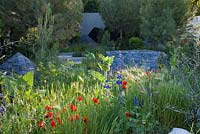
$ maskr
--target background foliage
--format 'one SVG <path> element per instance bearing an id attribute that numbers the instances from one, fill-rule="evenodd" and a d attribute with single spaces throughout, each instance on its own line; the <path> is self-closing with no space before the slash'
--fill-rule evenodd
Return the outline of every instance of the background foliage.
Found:
<path id="1" fill-rule="evenodd" d="M 62 0 L 56 1 L 50 0 L 46 1 L 38 0 L 40 1 L 28 0 L 14 0 L 6 1 L 8 0 L 3 0 L 1 1 L 0 2 L 0 20 L 1 18 L 3 24 L 2 31 L 2 32 L 1 43 L 2 45 L 4 40 L 8 40 L 12 42 L 14 41 L 18 41 L 22 38 L 25 40 L 32 41 L 27 44 L 32 44 L 36 43 L 34 38 L 39 35 L 36 34 L 38 34 L 36 30 L 30 30 L 33 29 L 37 29 L 39 23 L 39 19 L 44 16 L 45 16 L 47 8 L 48 8 L 48 2 L 51 6 L 50 7 L 52 11 L 52 15 L 54 16 L 54 23 L 53 30 L 52 35 L 53 33 L 54 38 L 52 38 L 52 43 L 59 43 L 58 46 L 64 46 L 73 38 L 79 35 L 79 27 L 82 15 L 83 8 L 83 4 L 81 0 L 75 0 L 77 1 L 69 0 Z M 11 46 L 5 54 L 8 52 L 12 52 L 13 53 L 18 50 L 25 54 L 29 53 L 27 49 L 26 48 L 26 44 L 21 43 L 19 47 L 15 45 Z"/>
<path id="2" fill-rule="evenodd" d="M 102 0 L 100 6 L 100 11 L 102 16 L 105 21 L 106 25 L 110 30 L 111 31 L 115 31 L 121 33 L 121 37 L 124 36 L 131 36 L 138 35 L 140 20 L 139 12 L 141 5 L 141 4 L 140 0 L 122 0 L 124 1 L 118 0 L 112 0 L 106 1 L 108 0 Z"/>
<path id="3" fill-rule="evenodd" d="M 143 38 L 148 41 L 153 45 L 165 44 L 165 42 L 170 40 L 175 36 L 176 32 L 176 30 L 182 26 L 187 19 L 185 19 L 187 14 L 190 10 L 190 1 L 188 0 L 178 0 L 174 1 L 168 0 L 144 0 L 142 5 L 141 12 L 141 22 L 140 26 L 141 30 L 140 33 Z"/>
<path id="4" fill-rule="evenodd" d="M 84 12 L 99 12 L 100 4 L 100 0 L 83 0 L 84 6 Z"/>

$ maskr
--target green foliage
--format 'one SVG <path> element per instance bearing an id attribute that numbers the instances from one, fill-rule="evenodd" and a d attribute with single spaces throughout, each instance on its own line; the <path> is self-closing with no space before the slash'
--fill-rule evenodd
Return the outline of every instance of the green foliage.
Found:
<path id="1" fill-rule="evenodd" d="M 105 21 L 106 25 L 111 31 L 115 31 L 119 32 L 125 36 L 133 36 L 137 34 L 138 34 L 140 21 L 139 12 L 141 5 L 141 4 L 140 0 L 102 0 L 100 4 L 100 11 L 102 16 Z"/>
<path id="2" fill-rule="evenodd" d="M 59 134 L 64 132 L 77 134 L 84 133 L 107 133 L 111 134 L 118 133 L 130 133 L 143 134 L 147 133 L 158 134 L 169 132 L 169 128 L 176 126 L 181 127 L 185 127 L 184 120 L 184 112 L 188 104 L 186 97 L 187 93 L 181 82 L 174 81 L 168 71 L 162 70 L 158 73 L 151 72 L 150 75 L 146 75 L 145 71 L 140 69 L 134 70 L 125 70 L 122 72 L 123 76 L 122 80 L 126 80 L 128 82 L 127 87 L 123 94 L 121 92 L 121 86 L 117 85 L 115 76 L 105 78 L 101 71 L 108 71 L 113 59 L 114 58 L 99 55 L 99 63 L 101 70 L 97 71 L 88 71 L 88 69 L 81 65 L 77 66 L 67 62 L 50 61 L 39 64 L 34 81 L 34 87 L 30 91 L 27 81 L 22 79 L 23 77 L 7 77 L 0 74 L 0 84 L 1 84 L 6 97 L 7 107 L 7 111 L 0 120 L 1 126 L 1 130 L 5 133 L 55 133 Z M 77 111 L 73 113 L 68 104 L 73 104 L 77 107 Z M 52 119 L 45 118 L 45 115 L 50 111 L 54 113 Z M 53 129 L 50 125 L 50 122 L 53 118 L 57 126 Z M 44 128 L 38 128 L 39 121 L 44 121 L 45 125 Z M 71 121 L 71 118 L 77 114 L 81 115 L 79 119 Z M 104 84 L 109 84 L 112 88 L 105 90 L 104 88 Z M 45 110 L 45 105 L 51 105 L 51 110 L 49 111 Z M 91 98 L 98 98 L 99 103 L 95 104 Z M 96 60 L 95 54 L 90 54 L 90 59 Z M 84 123 L 82 119 L 85 115 L 88 119 L 88 122 Z M 77 100 L 78 95 L 84 99 L 81 102 Z M 57 119 L 59 116 L 63 124 L 59 124 Z M 138 102 L 134 102 L 133 97 L 137 97 Z M 125 112 L 130 112 L 130 117 L 126 116 Z M 11 103 L 9 96 L 14 95 Z M 33 77 L 31 73 L 24 77 L 31 77 Z M 63 108 L 66 108 L 66 112 L 62 112 Z M 97 80 L 90 76 L 92 74 Z M 104 80 L 110 80 L 105 83 Z"/>
<path id="3" fill-rule="evenodd" d="M 40 37 L 39 36 L 40 29 L 37 28 L 39 27 L 31 27 L 33 28 L 28 28 L 27 32 L 25 37 L 21 37 L 19 42 L 16 47 L 17 47 L 18 51 L 22 52 L 23 54 L 32 59 L 35 58 L 36 50 L 37 52 L 39 48 L 40 50 L 40 45 L 36 42 L 38 41 Z"/>
<path id="4" fill-rule="evenodd" d="M 3 23 L 0 17 L 0 37 L 1 39 L 2 33 Z"/>
<path id="5" fill-rule="evenodd" d="M 143 39 L 141 39 L 137 37 L 131 37 L 129 40 L 129 44 L 128 49 L 144 49 L 144 44 L 142 40 Z"/>
<path id="6" fill-rule="evenodd" d="M 110 50 L 112 50 L 114 46 L 114 42 L 113 41 L 112 42 L 110 38 L 110 34 L 107 30 L 103 35 L 101 39 L 100 45 L 101 45 Z"/>
<path id="7" fill-rule="evenodd" d="M 187 110 L 186 114 L 186 121 L 187 125 L 192 126 L 193 123 L 193 132 L 197 132 L 199 128 L 199 109 L 200 111 L 199 105 L 200 89 L 199 91 L 200 81 L 199 72 L 200 74 L 199 67 L 200 62 L 199 57 L 200 59 L 199 50 L 200 50 L 199 45 L 199 40 L 195 40 L 195 38 L 190 34 L 186 32 L 185 32 L 173 42 L 173 46 L 176 45 L 172 52 L 171 61 L 172 71 L 174 75 L 175 80 L 177 81 L 181 81 L 184 83 L 184 87 L 185 87 L 189 90 L 188 93 L 187 99 L 190 103 Z"/>
<path id="8" fill-rule="evenodd" d="M 28 86 L 32 88 L 33 86 L 34 72 L 29 72 L 23 76 L 23 78 L 27 83 Z"/>
<path id="9" fill-rule="evenodd" d="M 86 57 L 83 61 L 83 63 L 82 61 L 83 65 L 85 65 L 88 70 L 97 70 L 98 56 L 99 55 L 91 52 L 89 52 L 85 54 L 85 58 Z"/>
<path id="10" fill-rule="evenodd" d="M 187 95 L 188 91 L 187 88 L 185 88 L 183 83 L 179 82 L 173 81 L 173 78 L 169 75 L 167 70 L 161 70 L 161 72 L 157 73 L 151 72 L 149 76 L 143 73 L 145 72 L 140 72 L 140 70 L 136 69 L 131 69 L 123 73 L 127 78 L 128 83 L 130 88 L 128 88 L 127 95 L 127 107 L 134 109 L 134 107 L 138 106 L 136 102 L 135 106 L 131 103 L 134 103 L 133 98 L 136 97 L 140 104 L 142 103 L 141 109 L 140 113 L 150 113 L 151 117 L 153 117 L 149 119 L 155 120 L 159 122 L 159 125 L 163 126 L 163 128 L 167 127 L 172 127 L 180 125 L 179 127 L 185 127 L 187 126 L 184 121 L 185 119 L 185 114 L 187 110 L 189 102 L 187 99 Z"/>
<path id="11" fill-rule="evenodd" d="M 2 29 L 2 39 L 4 40 L 8 39 L 12 41 L 17 41 L 21 39 L 26 40 L 19 44 L 13 51 L 19 51 L 25 54 L 31 58 L 33 58 L 35 53 L 32 51 L 38 47 L 35 43 L 37 40 L 40 33 L 37 32 L 42 29 L 35 30 L 31 30 L 39 27 L 40 19 L 45 16 L 50 4 L 50 7 L 52 11 L 52 15 L 55 19 L 54 20 L 54 25 L 53 30 L 51 33 L 54 38 L 51 38 L 52 42 L 57 45 L 63 46 L 63 44 L 67 44 L 69 40 L 79 35 L 79 25 L 82 17 L 83 5 L 81 0 L 60 0 L 56 1 L 52 0 L 43 1 L 27 0 L 9 0 L 11 1 L 2 0 L 0 3 L 0 18 L 3 22 L 4 25 Z M 11 49 L 17 45 L 14 45 L 8 49 Z M 28 42 L 28 47 L 27 45 Z"/>
<path id="12" fill-rule="evenodd" d="M 62 48 L 61 47 L 60 52 L 77 52 L 84 53 L 89 49 L 89 45 L 88 44 L 78 43 L 73 43 L 69 45 L 64 48 Z"/>
<path id="13" fill-rule="evenodd" d="M 200 0 L 191 0 L 192 2 L 192 10 L 194 13 L 194 14 L 198 16 L 199 14 L 200 16 Z"/>
<path id="14" fill-rule="evenodd" d="M 53 31 L 55 24 L 54 20 L 55 20 L 54 16 L 52 15 L 52 11 L 49 4 L 47 8 L 46 9 L 46 14 L 38 19 L 38 23 L 37 27 L 35 27 L 29 28 L 26 36 L 21 38 L 19 43 L 17 46 L 18 50 L 20 50 L 27 56 L 35 60 L 35 62 L 44 61 L 48 58 L 47 57 L 50 59 L 55 57 L 57 53 L 57 48 L 58 43 L 53 39 Z M 24 47 L 25 46 L 27 47 Z"/>
<path id="15" fill-rule="evenodd" d="M 100 7 L 99 3 L 100 4 L 99 0 L 83 0 L 84 6 L 84 12 L 88 12 L 86 13 L 91 12 L 91 13 L 94 12 L 98 12 L 99 10 L 99 5 Z"/>
<path id="16" fill-rule="evenodd" d="M 124 133 L 147 134 L 163 134 L 169 132 L 169 128 L 174 127 L 188 127 L 184 122 L 186 118 L 189 127 L 193 123 L 192 130 L 198 133 L 199 123 L 199 98 L 200 94 L 199 87 L 199 67 L 200 63 L 199 46 L 199 42 L 185 38 L 170 43 L 173 45 L 181 44 L 181 46 L 177 45 L 171 57 L 171 72 L 165 69 L 159 70 L 160 72 L 151 72 L 148 74 L 143 70 L 123 70 L 122 73 L 124 77 L 120 79 L 128 82 L 125 89 L 122 90 L 122 85 L 116 85 L 115 73 L 113 76 L 108 76 L 114 57 L 110 57 L 100 54 L 95 49 L 95 53 L 90 53 L 86 54 L 86 59 L 83 64 L 77 65 L 69 61 L 60 62 L 55 59 L 57 49 L 56 45 L 65 43 L 77 34 L 82 8 L 82 4 L 81 0 L 61 0 L 57 1 L 53 0 L 42 1 L 12 0 L 8 1 L 4 0 L 0 2 L 0 19 L 7 25 L 2 29 L 4 34 L 11 30 L 11 36 L 13 40 L 21 38 L 20 43 L 26 46 L 27 55 L 30 51 L 36 58 L 38 65 L 35 78 L 33 72 L 31 72 L 24 76 L 11 76 L 7 77 L 0 73 L 0 83 L 7 105 L 7 112 L 1 116 L 0 123 L 0 128 L 3 133 L 54 133 L 93 134 L 97 133 L 108 134 Z M 172 38 L 175 33 L 177 28 L 183 24 L 182 19 L 186 12 L 187 8 L 183 0 L 172 1 L 168 0 L 109 0 L 103 0 L 101 4 L 101 11 L 104 18 L 111 31 L 117 31 L 121 33 L 121 39 L 124 35 L 127 40 L 130 36 L 129 42 L 130 46 L 124 46 L 124 48 L 128 47 L 133 48 L 143 48 L 143 43 L 141 39 L 136 37 L 140 30 L 139 25 L 141 26 L 142 35 L 147 41 L 158 42 L 164 42 Z M 108 46 L 111 44 L 108 32 L 106 32 L 101 41 L 102 46 Z M 53 117 L 50 119 L 45 117 L 48 111 L 44 109 L 47 104 L 52 106 Z M 87 47 L 81 46 L 78 48 L 71 48 L 77 51 L 85 52 Z M 69 103 L 77 106 L 77 111 L 73 112 L 69 107 Z M 39 121 L 45 121 L 44 128 L 38 128 Z M 56 122 L 56 127 L 52 128 L 49 123 L 54 119 Z M 75 114 L 80 114 L 80 119 L 71 119 Z M 99 104 L 94 103 L 93 98 L 98 98 Z M 84 116 L 88 117 L 87 123 L 82 120 Z M 62 119 L 62 125 L 58 121 L 58 116 Z M 78 95 L 82 97 L 82 101 L 77 100 Z M 127 112 L 131 113 L 129 117 L 125 114 Z M 64 112 L 61 112 L 64 108 L 68 109 Z M 110 85 L 107 90 L 105 85 Z M 138 15 L 142 13 L 142 18 Z M 10 96 L 15 96 L 11 100 Z M 140 4 L 145 1 L 144 5 Z"/>
<path id="17" fill-rule="evenodd" d="M 55 24 L 53 33 L 54 39 L 54 40 L 62 43 L 63 44 L 68 43 L 66 42 L 70 40 L 74 37 L 75 37 L 79 35 L 79 26 L 82 18 L 83 6 L 82 0 L 56 0 L 58 1 L 52 0 L 47 0 L 47 2 L 51 4 L 52 12 L 53 15 L 55 19 Z"/>
<path id="18" fill-rule="evenodd" d="M 27 28 L 36 26 L 37 24 L 37 20 L 46 13 L 46 8 L 48 8 L 48 3 L 50 3 L 51 4 L 52 12 L 55 18 L 54 36 L 56 41 L 68 41 L 72 38 L 78 34 L 77 29 L 79 28 L 79 24 L 81 20 L 82 12 L 83 8 L 82 1 L 80 0 L 75 1 L 69 0 L 61 0 L 55 1 L 51 0 L 45 1 L 39 1 L 35 2 L 34 0 L 29 1 L 25 0 L 16 0 L 18 1 L 12 0 L 10 1 L 2 0 L 0 4 L 2 8 L 1 9 L 1 16 L 6 25 L 5 25 L 4 29 L 6 33 L 10 30 L 12 39 L 17 40 L 26 33 L 27 29 Z M 70 18 L 67 16 L 70 15 Z"/>
<path id="19" fill-rule="evenodd" d="M 171 39 L 175 34 L 178 27 L 183 25 L 184 21 L 184 19 L 190 8 L 190 4 L 188 0 L 178 0 L 174 1 L 168 0 L 144 0 L 141 9 L 141 22 L 140 26 L 141 30 L 140 32 L 142 37 L 148 41 L 153 42 L 153 46 L 159 43 L 162 43 Z"/>
<path id="20" fill-rule="evenodd" d="M 102 74 L 98 72 L 93 70 L 89 70 L 89 74 L 90 74 L 95 78 L 96 78 L 102 82 L 104 82 L 106 80 L 104 76 L 103 74 L 102 76 Z"/>
<path id="21" fill-rule="evenodd" d="M 28 27 L 31 27 L 37 24 L 37 20 L 36 13 L 40 13 L 36 11 L 38 7 L 37 2 L 34 2 L 34 0 L 11 0 L 9 1 L 5 0 L 1 0 L 0 3 L 0 15 L 3 22 L 5 24 L 3 28 L 3 37 L 6 38 L 5 36 L 8 34 L 11 36 L 9 38 L 13 41 L 19 40 L 20 37 L 25 34 Z"/>
<path id="22" fill-rule="evenodd" d="M 90 74 L 101 81 L 102 82 L 104 82 L 108 78 L 107 74 L 110 70 L 110 68 L 114 59 L 114 55 L 113 57 L 105 56 L 101 54 L 98 54 L 98 60 L 96 60 L 96 56 L 92 53 L 88 54 L 88 59 L 90 59 L 90 63 L 92 60 L 93 62 L 94 67 L 95 65 L 99 67 L 100 68 L 90 68 L 94 70 L 89 71 Z M 96 71 L 99 70 L 101 72 L 103 72 L 103 74 L 102 74 Z"/>
<path id="23" fill-rule="evenodd" d="M 37 62 L 41 61 L 45 61 L 47 60 L 47 56 L 49 56 L 48 54 L 49 50 L 54 46 L 51 46 L 55 44 L 50 44 L 55 42 L 52 41 L 53 35 L 52 37 L 54 26 L 54 19 L 55 19 L 53 15 L 52 14 L 51 7 L 50 9 L 50 4 L 49 4 L 47 9 L 46 12 L 45 17 L 43 17 L 39 18 L 38 23 L 39 35 L 38 35 L 39 37 L 37 41 L 36 39 L 36 44 L 37 42 L 39 46 L 38 49 L 32 51 L 36 52 L 35 53 L 36 60 Z"/>
<path id="24" fill-rule="evenodd" d="M 100 58 L 102 62 L 100 63 L 98 63 L 98 65 L 102 72 L 103 71 L 105 72 L 110 71 L 110 68 L 114 59 L 114 56 L 111 57 L 102 55 L 103 54 L 99 54 L 99 58 Z"/>

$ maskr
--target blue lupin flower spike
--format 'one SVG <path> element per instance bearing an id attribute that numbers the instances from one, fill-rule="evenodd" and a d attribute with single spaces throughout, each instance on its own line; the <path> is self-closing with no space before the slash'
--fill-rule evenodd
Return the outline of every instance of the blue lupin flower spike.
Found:
<path id="1" fill-rule="evenodd" d="M 133 99 L 133 105 L 138 106 L 139 106 L 139 102 L 136 96 L 134 96 Z"/>
<path id="2" fill-rule="evenodd" d="M 122 75 L 121 74 L 117 76 L 118 79 L 122 79 Z"/>
<path id="3" fill-rule="evenodd" d="M 121 80 L 117 80 L 116 83 L 116 84 L 121 85 L 122 83 L 122 81 Z"/>
<path id="4" fill-rule="evenodd" d="M 104 85 L 104 88 L 107 89 L 112 88 L 108 85 Z"/>

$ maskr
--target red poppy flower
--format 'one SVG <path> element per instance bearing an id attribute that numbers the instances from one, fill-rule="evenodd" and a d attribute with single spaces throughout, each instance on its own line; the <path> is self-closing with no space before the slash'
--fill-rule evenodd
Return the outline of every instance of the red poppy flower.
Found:
<path id="1" fill-rule="evenodd" d="M 150 71 L 146 71 L 146 75 L 149 76 L 151 72 Z"/>
<path id="2" fill-rule="evenodd" d="M 75 118 L 77 121 L 80 117 L 80 115 L 78 114 L 77 115 L 76 113 Z"/>
<path id="3" fill-rule="evenodd" d="M 66 112 L 66 107 L 63 107 L 62 110 L 63 113 Z"/>
<path id="4" fill-rule="evenodd" d="M 50 110 L 52 109 L 50 105 L 47 105 L 46 104 L 45 109 L 49 111 Z"/>
<path id="5" fill-rule="evenodd" d="M 84 123 L 85 121 L 85 123 L 88 122 L 88 119 L 85 115 L 82 119 Z"/>
<path id="6" fill-rule="evenodd" d="M 40 128 L 44 127 L 45 123 L 42 121 L 40 121 L 38 125 L 39 129 Z"/>
<path id="7" fill-rule="evenodd" d="M 79 102 L 83 100 L 84 99 L 80 96 L 78 96 L 78 100 Z"/>
<path id="8" fill-rule="evenodd" d="M 51 120 L 50 125 L 51 123 L 51 127 L 55 128 L 56 126 L 56 124 L 54 120 Z"/>
<path id="9" fill-rule="evenodd" d="M 126 85 L 122 85 L 122 89 L 126 89 L 127 88 Z"/>
<path id="10" fill-rule="evenodd" d="M 59 125 L 60 123 L 61 125 L 61 119 L 62 118 L 58 117 L 56 119 Z"/>
<path id="11" fill-rule="evenodd" d="M 77 107 L 75 105 L 71 104 L 70 103 L 69 107 L 73 112 L 77 111 Z"/>
<path id="12" fill-rule="evenodd" d="M 52 118 L 53 117 L 53 113 L 52 112 L 48 112 L 45 117 L 48 118 Z"/>
<path id="13" fill-rule="evenodd" d="M 127 85 L 127 81 L 125 80 L 123 81 L 122 82 L 123 85 Z"/>
<path id="14" fill-rule="evenodd" d="M 126 117 L 129 118 L 131 116 L 129 112 L 125 112 Z"/>
<path id="15" fill-rule="evenodd" d="M 93 98 L 93 102 L 97 104 L 99 103 L 98 99 L 97 98 Z"/>

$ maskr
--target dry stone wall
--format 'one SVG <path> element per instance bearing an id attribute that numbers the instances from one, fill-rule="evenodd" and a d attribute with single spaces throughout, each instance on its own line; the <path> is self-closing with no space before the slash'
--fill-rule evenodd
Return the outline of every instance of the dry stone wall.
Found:
<path id="1" fill-rule="evenodd" d="M 146 70 L 153 70 L 158 69 L 159 63 L 162 64 L 167 64 L 167 55 L 163 52 L 147 50 L 128 50 L 126 51 L 107 51 L 106 54 L 108 56 L 115 56 L 114 61 L 111 67 L 111 70 L 116 71 L 122 69 L 124 69 L 128 67 L 141 67 L 145 69 Z"/>

